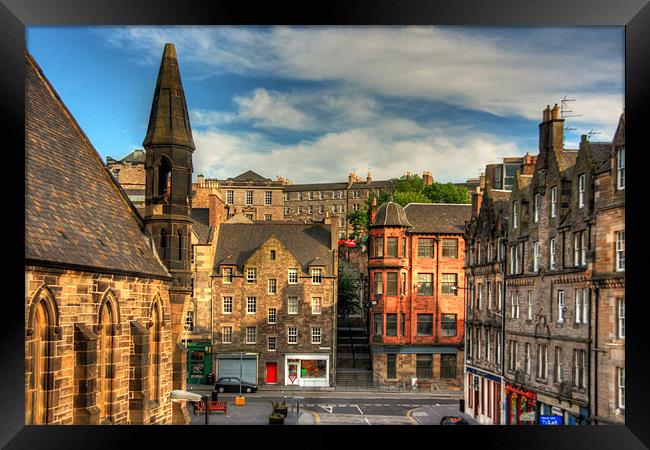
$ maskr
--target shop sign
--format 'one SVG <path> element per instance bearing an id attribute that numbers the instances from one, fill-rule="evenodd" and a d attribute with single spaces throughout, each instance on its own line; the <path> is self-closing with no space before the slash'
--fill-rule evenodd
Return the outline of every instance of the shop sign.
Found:
<path id="1" fill-rule="evenodd" d="M 535 419 L 535 415 L 536 415 L 535 411 L 528 411 L 530 412 L 525 412 L 520 415 L 520 421 L 534 421 Z"/>
<path id="2" fill-rule="evenodd" d="M 552 414 L 557 416 L 561 416 L 563 415 L 562 410 L 561 408 L 556 406 L 552 406 L 551 411 Z"/>
<path id="3" fill-rule="evenodd" d="M 474 389 L 477 390 L 479 389 L 479 378 L 475 376 L 474 379 Z"/>
<path id="4" fill-rule="evenodd" d="M 541 425 L 563 425 L 563 416 L 552 415 L 550 416 L 540 416 L 539 423 Z"/>

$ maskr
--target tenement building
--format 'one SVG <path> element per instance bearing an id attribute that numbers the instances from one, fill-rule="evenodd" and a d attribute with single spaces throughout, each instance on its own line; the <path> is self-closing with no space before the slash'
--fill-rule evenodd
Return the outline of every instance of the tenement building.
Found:
<path id="1" fill-rule="evenodd" d="M 209 208 L 209 196 L 218 193 L 225 202 L 227 210 L 227 218 L 232 217 L 239 212 L 251 220 L 278 221 L 284 220 L 283 203 L 283 188 L 289 181 L 279 177 L 275 180 L 264 177 L 253 171 L 249 170 L 237 176 L 226 180 L 206 179 L 200 174 L 197 178 L 197 182 L 193 184 L 193 207 Z"/>
<path id="2" fill-rule="evenodd" d="M 591 354 L 590 395 L 591 411 L 593 423 L 608 423 L 623 424 L 625 420 L 625 168 L 625 113 L 620 118 L 610 151 L 600 167 L 596 166 L 593 175 L 595 179 L 595 189 L 593 202 L 595 213 L 594 246 L 596 259 L 593 263 L 592 282 L 592 335 L 594 340 Z"/>
<path id="3" fill-rule="evenodd" d="M 25 216 L 25 424 L 172 424 L 172 371 L 175 363 L 170 292 L 173 276 L 160 259 L 156 241 L 147 230 L 147 225 L 122 189 L 103 164 L 99 155 L 31 56 L 26 54 L 25 157 L 26 183 Z"/>
<path id="4" fill-rule="evenodd" d="M 404 208 L 392 201 L 383 204 L 376 210 L 371 210 L 368 263 L 371 307 L 371 359 L 374 381 L 386 384 L 408 385 L 415 381 L 423 388 L 445 388 L 461 386 L 463 374 L 464 320 L 464 298 L 462 291 L 465 286 L 464 264 L 465 244 L 463 237 L 465 223 L 470 219 L 471 206 L 459 204 L 409 204 Z"/>
<path id="5" fill-rule="evenodd" d="M 284 218 L 296 220 L 305 219 L 318 221 L 323 219 L 326 214 L 339 216 L 339 239 L 345 239 L 353 232 L 352 227 L 346 219 L 348 213 L 357 210 L 366 206 L 371 193 L 391 192 L 391 184 L 390 180 L 380 181 L 373 181 L 371 173 L 368 173 L 365 181 L 355 174 L 350 172 L 347 182 L 329 183 L 291 184 L 284 186 Z"/>
<path id="6" fill-rule="evenodd" d="M 327 216 L 323 223 L 253 222 L 239 214 L 220 225 L 217 240 L 212 287 L 213 321 L 213 352 L 216 377 L 236 377 L 252 383 L 305 386 L 330 386 L 334 384 L 336 368 L 336 313 L 338 258 L 336 221 Z"/>
<path id="7" fill-rule="evenodd" d="M 596 242 L 597 221 L 594 175 L 611 156 L 611 143 L 590 143 L 584 136 L 578 150 L 564 149 L 564 125 L 559 106 L 547 107 L 540 125 L 539 153 L 533 174 L 517 172 L 509 206 L 505 318 L 505 424 L 538 423 L 540 416 L 560 416 L 564 424 L 584 424 L 589 422 L 589 394 L 590 388 L 589 365 L 592 340 L 591 332 L 593 293 L 591 278 L 595 261 L 607 255 L 597 253 Z"/>
<path id="8" fill-rule="evenodd" d="M 145 153 L 144 149 L 135 149 L 120 160 L 116 160 L 108 155 L 106 164 L 108 168 L 124 190 L 131 201 L 141 213 L 144 209 L 146 188 Z"/>

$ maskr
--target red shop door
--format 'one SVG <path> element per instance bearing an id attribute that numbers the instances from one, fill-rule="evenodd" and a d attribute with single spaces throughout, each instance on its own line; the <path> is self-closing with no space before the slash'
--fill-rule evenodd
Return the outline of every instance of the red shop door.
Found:
<path id="1" fill-rule="evenodd" d="M 277 363 L 275 362 L 267 362 L 266 365 L 266 383 L 277 383 Z"/>

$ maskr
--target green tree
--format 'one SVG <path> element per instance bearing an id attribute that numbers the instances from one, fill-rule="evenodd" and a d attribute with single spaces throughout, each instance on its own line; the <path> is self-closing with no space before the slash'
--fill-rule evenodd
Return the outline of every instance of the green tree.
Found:
<path id="1" fill-rule="evenodd" d="M 394 202 L 400 204 L 401 206 L 405 206 L 409 203 L 431 203 L 431 200 L 427 196 L 420 192 L 410 191 L 399 191 L 394 193 L 393 200 Z"/>
<path id="2" fill-rule="evenodd" d="M 346 318 L 359 310 L 360 301 L 359 288 L 359 282 L 358 278 L 353 276 L 349 267 L 344 261 L 339 261 L 338 282 L 338 294 L 337 309 L 339 317 Z"/>
<path id="3" fill-rule="evenodd" d="M 348 212 L 347 217 L 353 229 L 350 238 L 355 240 L 359 246 L 367 243 L 368 228 L 370 217 L 370 208 L 366 206 L 358 209 L 359 210 Z"/>
<path id="4" fill-rule="evenodd" d="M 458 186 L 451 183 L 439 183 L 435 182 L 431 185 L 425 186 L 422 192 L 422 194 L 428 198 L 431 203 L 455 203 L 466 204 L 471 202 L 469 191 L 463 186 Z"/>

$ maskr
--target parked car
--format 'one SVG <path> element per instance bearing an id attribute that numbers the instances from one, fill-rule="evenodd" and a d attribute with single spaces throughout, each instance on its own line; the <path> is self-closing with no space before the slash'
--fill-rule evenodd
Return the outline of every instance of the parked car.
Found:
<path id="1" fill-rule="evenodd" d="M 240 393 L 240 379 L 237 377 L 222 377 L 216 380 L 215 386 L 215 390 L 219 392 L 233 392 Z M 256 392 L 259 387 L 255 384 L 250 383 L 243 381 L 241 383 L 241 392 L 251 393 L 252 392 Z"/>
<path id="2" fill-rule="evenodd" d="M 440 425 L 469 425 L 469 423 L 464 418 L 457 416 L 445 416 L 440 420 Z"/>

